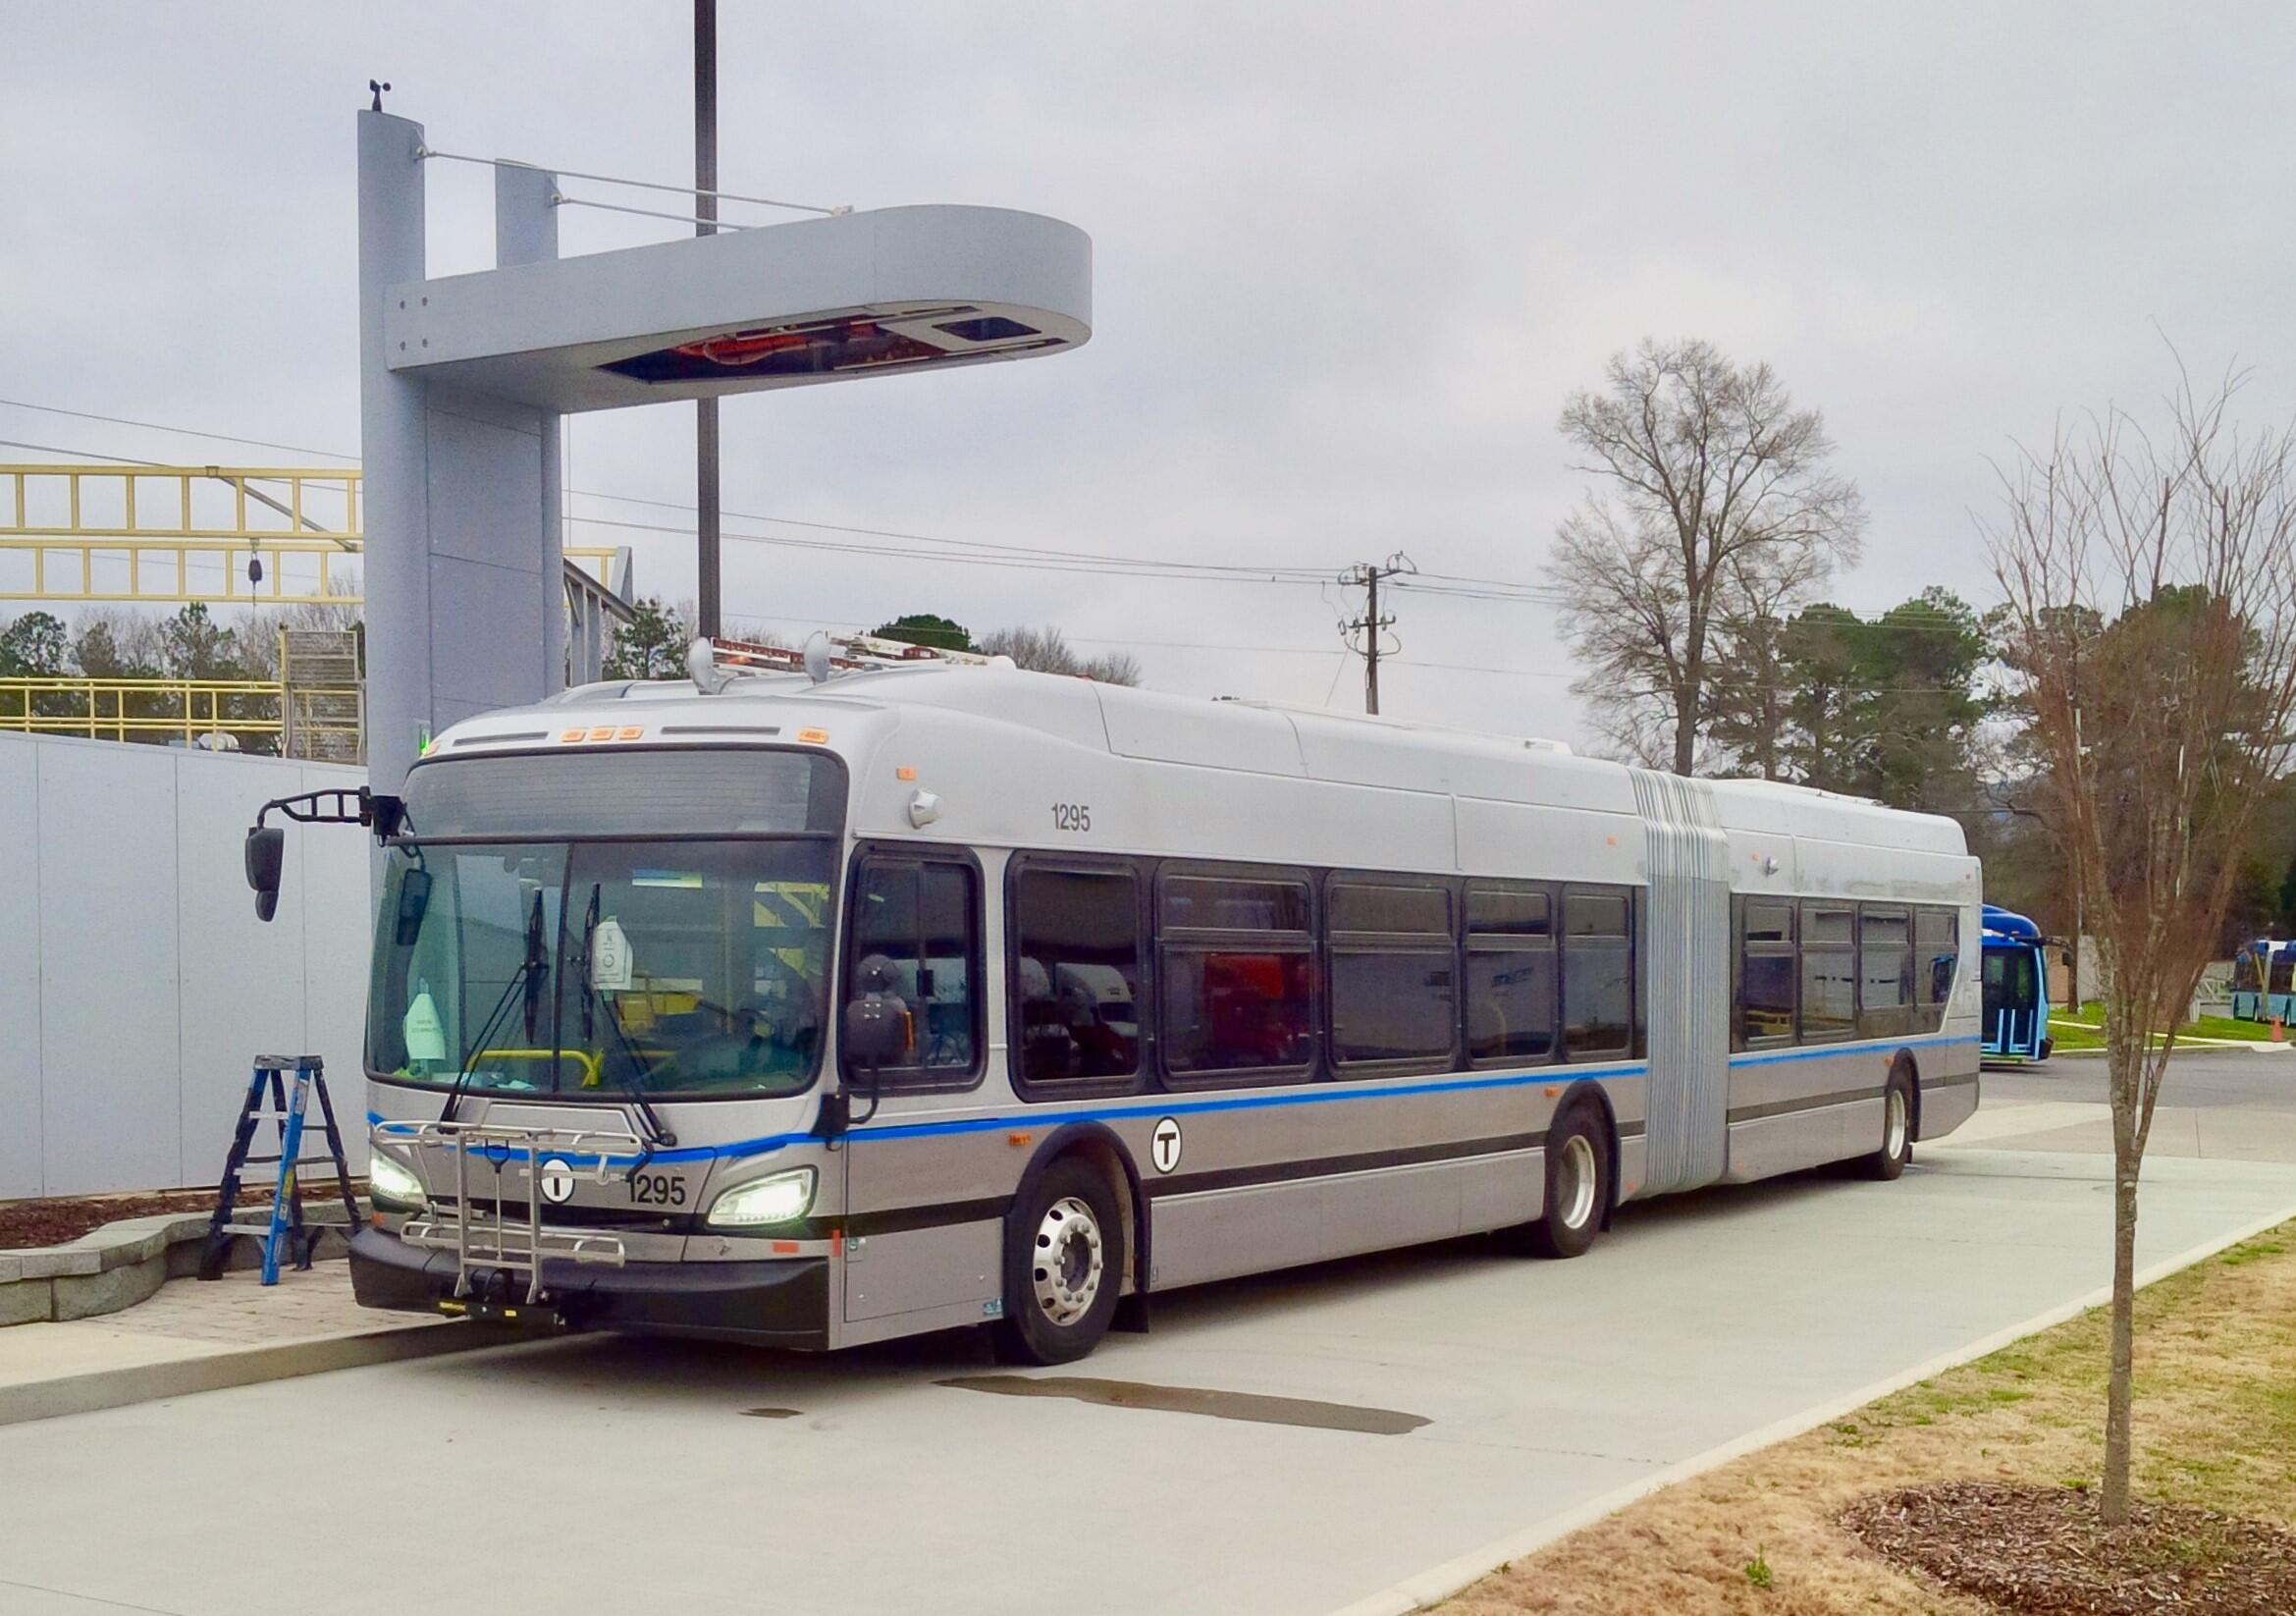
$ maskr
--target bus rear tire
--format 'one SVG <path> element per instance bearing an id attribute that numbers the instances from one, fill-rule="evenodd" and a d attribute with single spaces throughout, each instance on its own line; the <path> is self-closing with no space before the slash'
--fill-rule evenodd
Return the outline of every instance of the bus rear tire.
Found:
<path id="1" fill-rule="evenodd" d="M 1126 1232 L 1116 1197 L 1105 1178 L 1085 1161 L 1072 1158 L 1053 1162 L 1016 1204 L 1007 1220 L 1002 1318 L 992 1326 L 992 1340 L 1000 1362 L 1018 1365 L 1052 1366 L 1079 1360 L 1094 1350 L 1110 1326 L 1127 1267 Z"/>
<path id="2" fill-rule="evenodd" d="M 1854 1163 L 1861 1177 L 1887 1183 L 1899 1177 L 1911 1157 L 1913 1123 L 1913 1080 L 1902 1062 L 1891 1074 L 1884 1097 L 1883 1140 L 1880 1149 Z"/>
<path id="3" fill-rule="evenodd" d="M 1545 1182 L 1541 1218 L 1523 1229 L 1524 1244 L 1536 1256 L 1558 1260 L 1577 1257 L 1589 1249 L 1598 1235 L 1609 1200 L 1610 1155 L 1600 1118 L 1594 1107 L 1581 1103 L 1557 1119 L 1549 1131 L 1545 1152 Z"/>

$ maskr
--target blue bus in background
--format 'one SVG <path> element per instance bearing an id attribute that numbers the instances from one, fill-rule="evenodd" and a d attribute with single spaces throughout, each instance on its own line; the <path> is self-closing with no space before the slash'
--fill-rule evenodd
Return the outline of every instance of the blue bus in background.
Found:
<path id="1" fill-rule="evenodd" d="M 2038 927 L 2029 918 L 1987 903 L 1981 919 L 1983 1012 L 1981 1027 L 1981 1055 L 1985 1060 L 2039 1061 L 2048 1059 L 2054 1043 L 2048 1032 L 2050 1006 L 2045 946 Z"/>
<path id="2" fill-rule="evenodd" d="M 2296 941 L 2260 939 L 2244 946 L 2234 957 L 2232 980 L 2232 1017 L 2264 1023 L 2273 1020 L 2296 1021 Z"/>

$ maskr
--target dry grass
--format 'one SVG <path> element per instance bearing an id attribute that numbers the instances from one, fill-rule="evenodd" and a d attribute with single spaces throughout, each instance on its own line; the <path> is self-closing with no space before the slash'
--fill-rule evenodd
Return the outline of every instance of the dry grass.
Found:
<path id="1" fill-rule="evenodd" d="M 1873 1404 L 1847 1418 L 1664 1490 L 1490 1575 L 1440 1607 L 1445 1616 L 1639 1616 L 1737 1612 L 1784 1616 L 1888 1613 L 1992 1616 L 1994 1607 L 1915 1579 L 1874 1556 L 1835 1523 L 1847 1502 L 1870 1491 L 1960 1479 L 2092 1487 L 2101 1469 L 2107 1318 L 2100 1310 Z M 2138 1295 L 2136 1409 L 2139 1494 L 2296 1528 L 2296 1223 L 2288 1224 L 2151 1286 Z"/>

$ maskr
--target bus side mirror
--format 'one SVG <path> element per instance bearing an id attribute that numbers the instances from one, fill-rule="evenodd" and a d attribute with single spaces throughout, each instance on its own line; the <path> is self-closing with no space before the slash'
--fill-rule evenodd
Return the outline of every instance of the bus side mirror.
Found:
<path id="1" fill-rule="evenodd" d="M 394 942 L 400 947 L 411 947 L 418 940 L 431 889 L 432 880 L 426 869 L 417 866 L 406 869 L 401 879 L 394 927 Z"/>
<path id="2" fill-rule="evenodd" d="M 275 915 L 282 877 L 284 858 L 284 833 L 283 829 L 258 827 L 248 830 L 244 846 L 245 877 L 256 897 L 256 912 L 260 921 L 269 922 Z"/>

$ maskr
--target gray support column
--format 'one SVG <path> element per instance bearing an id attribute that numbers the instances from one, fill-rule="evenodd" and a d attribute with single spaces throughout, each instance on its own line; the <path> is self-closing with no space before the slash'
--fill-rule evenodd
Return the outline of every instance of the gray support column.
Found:
<path id="1" fill-rule="evenodd" d="M 499 166 L 494 170 L 498 267 L 555 260 L 559 256 L 558 189 L 555 174 L 535 168 Z M 547 579 L 562 576 L 564 524 L 561 505 L 562 420 L 556 412 L 538 412 L 542 561 Z M 551 694 L 566 686 L 569 663 L 566 639 L 566 613 L 557 608 L 564 593 L 562 585 L 551 593 L 552 606 L 544 616 L 544 640 L 541 647 L 543 691 Z"/>
<path id="2" fill-rule="evenodd" d="M 358 113 L 358 273 L 364 528 L 364 591 L 366 602 L 368 757 L 371 782 L 378 791 L 397 792 L 431 722 L 431 636 L 425 383 L 391 369 L 385 337 L 386 298 L 393 287 L 419 284 L 425 276 L 425 191 L 421 126 L 384 112 Z"/>

